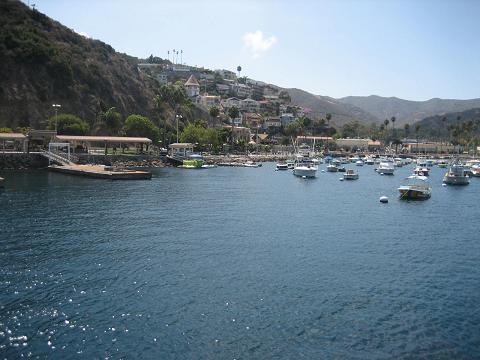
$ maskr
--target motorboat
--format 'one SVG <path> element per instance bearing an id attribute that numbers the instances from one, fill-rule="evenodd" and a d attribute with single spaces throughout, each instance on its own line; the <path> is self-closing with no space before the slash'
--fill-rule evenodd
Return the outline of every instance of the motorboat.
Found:
<path id="1" fill-rule="evenodd" d="M 355 163 L 356 166 L 363 166 L 364 164 L 365 163 L 361 160 L 357 160 Z"/>
<path id="2" fill-rule="evenodd" d="M 435 160 L 433 159 L 426 159 L 426 164 L 427 168 L 430 168 L 434 166 L 435 162 Z"/>
<path id="3" fill-rule="evenodd" d="M 418 175 L 419 176 L 429 176 L 429 169 L 426 167 L 417 166 L 414 170 L 414 174 Z"/>
<path id="4" fill-rule="evenodd" d="M 343 166 L 337 166 L 337 171 L 340 172 L 346 172 L 346 168 Z"/>
<path id="5" fill-rule="evenodd" d="M 393 175 L 395 169 L 393 163 L 389 162 L 381 162 L 378 167 L 377 171 L 379 174 L 388 175 Z"/>
<path id="6" fill-rule="evenodd" d="M 409 199 L 422 200 L 427 199 L 431 197 L 431 188 L 428 182 L 428 178 L 425 176 L 412 175 L 406 178 L 406 182 L 398 188 L 400 195 L 400 199 Z"/>
<path id="7" fill-rule="evenodd" d="M 197 168 L 201 168 L 204 164 L 204 160 L 202 155 L 201 154 L 197 154 L 191 153 L 192 154 L 187 154 L 186 158 L 182 160 L 182 165 L 180 165 L 180 167 L 185 168 L 193 168 L 191 169 Z"/>
<path id="8" fill-rule="evenodd" d="M 448 166 L 448 161 L 444 160 L 440 160 L 437 162 L 437 166 L 440 168 L 447 168 Z"/>
<path id="9" fill-rule="evenodd" d="M 276 166 L 276 170 L 288 170 L 289 168 L 288 169 L 288 164 L 286 163 L 277 163 Z"/>
<path id="10" fill-rule="evenodd" d="M 404 163 L 402 159 L 400 158 L 395 158 L 394 161 L 394 166 L 397 167 L 403 167 Z"/>
<path id="11" fill-rule="evenodd" d="M 253 161 L 248 161 L 243 164 L 244 167 L 255 168 L 260 167 L 260 164 Z"/>
<path id="12" fill-rule="evenodd" d="M 307 145 L 303 145 L 299 147 L 298 153 L 297 153 L 293 170 L 293 175 L 301 177 L 312 178 L 316 177 L 316 173 L 318 168 L 313 162 L 310 156 L 310 149 Z"/>
<path id="13" fill-rule="evenodd" d="M 330 163 L 332 164 L 329 164 L 326 168 L 327 172 L 338 172 L 338 167 L 334 164 Z"/>
<path id="14" fill-rule="evenodd" d="M 367 157 L 365 160 L 365 164 L 368 165 L 374 165 L 375 162 L 373 158 L 371 157 Z"/>
<path id="15" fill-rule="evenodd" d="M 445 175 L 443 180 L 443 184 L 444 183 L 448 185 L 468 185 L 470 181 L 468 176 L 466 175 L 465 174 L 465 167 L 457 162 L 451 165 L 448 171 Z"/>
<path id="16" fill-rule="evenodd" d="M 480 177 L 480 165 L 472 165 L 470 169 L 471 171 L 472 176 L 476 177 Z"/>
<path id="17" fill-rule="evenodd" d="M 293 160 L 287 160 L 286 164 L 288 169 L 293 169 L 295 165 L 295 161 Z"/>
<path id="18" fill-rule="evenodd" d="M 348 169 L 343 176 L 344 180 L 357 180 L 359 177 L 358 173 L 357 173 L 352 169 Z"/>
<path id="19" fill-rule="evenodd" d="M 0 177 L 0 188 L 4 186 L 4 178 Z"/>
<path id="20" fill-rule="evenodd" d="M 425 158 L 424 157 L 420 157 L 418 158 L 417 158 L 416 162 L 417 166 L 423 167 L 427 167 L 427 162 Z"/>

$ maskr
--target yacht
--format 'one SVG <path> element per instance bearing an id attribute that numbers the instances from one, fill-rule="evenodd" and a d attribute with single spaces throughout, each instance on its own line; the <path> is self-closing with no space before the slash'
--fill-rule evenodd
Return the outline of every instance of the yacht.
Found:
<path id="1" fill-rule="evenodd" d="M 286 163 L 277 163 L 276 166 L 276 170 L 288 170 L 289 168 L 288 169 L 288 164 Z"/>
<path id="2" fill-rule="evenodd" d="M 427 177 L 415 175 L 412 175 L 406 178 L 406 182 L 398 188 L 400 195 L 400 199 L 415 199 L 420 200 L 427 199 L 431 197 L 431 188 L 427 181 Z"/>
<path id="3" fill-rule="evenodd" d="M 444 183 L 448 185 L 468 185 L 470 181 L 469 182 L 469 177 L 465 175 L 465 170 L 464 166 L 458 163 L 453 163 L 444 177 L 443 182 Z"/>
<path id="4" fill-rule="evenodd" d="M 303 177 L 312 178 L 316 177 L 316 173 L 318 168 L 313 162 L 310 156 L 310 148 L 306 145 L 300 145 L 295 161 L 293 172 L 295 176 Z"/>
<path id="5" fill-rule="evenodd" d="M 244 163 L 243 166 L 246 167 L 252 168 L 256 168 L 261 166 L 262 165 L 253 161 L 248 161 Z"/>
<path id="6" fill-rule="evenodd" d="M 356 166 L 363 166 L 364 164 L 365 163 L 361 160 L 357 160 L 355 163 Z"/>
<path id="7" fill-rule="evenodd" d="M 388 175 L 393 175 L 394 173 L 394 165 L 390 162 L 381 162 L 378 167 L 377 171 L 379 174 Z"/>
<path id="8" fill-rule="evenodd" d="M 358 173 L 357 173 L 352 169 L 348 169 L 343 176 L 344 180 L 357 180 L 359 177 Z"/>
<path id="9" fill-rule="evenodd" d="M 295 164 L 295 161 L 293 160 L 287 160 L 286 164 L 288 169 L 293 169 Z"/>
<path id="10" fill-rule="evenodd" d="M 421 176 L 429 176 L 429 169 L 426 167 L 417 166 L 414 170 L 414 174 Z"/>
<path id="11" fill-rule="evenodd" d="M 441 159 L 443 160 L 439 160 L 437 163 L 437 166 L 440 168 L 447 168 L 448 166 L 448 161 Z"/>
<path id="12" fill-rule="evenodd" d="M 374 165 L 374 159 L 371 157 L 367 157 L 365 160 L 365 164 L 368 165 Z"/>
<path id="13" fill-rule="evenodd" d="M 335 164 L 331 163 L 326 167 L 327 172 L 338 172 L 338 168 Z"/>

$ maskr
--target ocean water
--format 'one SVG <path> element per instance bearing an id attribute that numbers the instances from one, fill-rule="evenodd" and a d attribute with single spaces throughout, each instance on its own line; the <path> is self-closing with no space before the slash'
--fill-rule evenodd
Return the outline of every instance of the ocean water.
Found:
<path id="1" fill-rule="evenodd" d="M 340 173 L 319 173 L 316 179 L 295 178 L 290 171 L 275 172 L 272 162 L 260 168 L 218 168 L 205 170 L 155 169 L 152 181 L 110 181 L 81 178 L 39 170 L 1 172 L 7 183 L 0 195 L 0 359 L 34 358 L 69 359 L 111 358 L 184 359 L 480 359 L 480 179 L 473 178 L 467 187 L 441 187 L 443 169 L 431 169 L 432 199 L 420 202 L 398 201 L 397 188 L 413 167 L 398 168 L 394 176 L 380 176 L 371 166 L 353 167 L 361 173 L 359 181 L 339 181 Z M 389 196 L 389 204 L 378 203 L 381 195 Z"/>

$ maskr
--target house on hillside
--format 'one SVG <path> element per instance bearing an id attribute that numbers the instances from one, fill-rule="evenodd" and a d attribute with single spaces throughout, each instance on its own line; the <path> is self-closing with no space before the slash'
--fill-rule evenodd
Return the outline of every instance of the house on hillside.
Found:
<path id="1" fill-rule="evenodd" d="M 246 99 L 240 101 L 240 109 L 244 111 L 251 112 L 256 112 L 258 109 L 258 102 L 250 98 L 246 98 Z"/>
<path id="2" fill-rule="evenodd" d="M 200 93 L 200 85 L 194 75 L 191 75 L 188 79 L 184 86 L 186 90 L 187 96 L 191 97 L 195 97 L 199 95 Z"/>
<path id="3" fill-rule="evenodd" d="M 239 109 L 240 109 L 240 99 L 236 98 L 237 97 L 233 97 L 231 98 L 225 99 L 221 101 L 221 104 L 224 109 L 227 109 L 235 106 L 236 107 Z"/>
<path id="4" fill-rule="evenodd" d="M 263 125 L 264 129 L 273 128 L 280 128 L 281 126 L 281 122 L 279 117 L 267 117 L 265 120 Z"/>
<path id="5" fill-rule="evenodd" d="M 237 78 L 236 73 L 228 70 L 222 69 L 218 70 L 214 70 L 216 71 L 214 72 L 222 77 L 222 79 L 236 80 Z"/>
<path id="6" fill-rule="evenodd" d="M 233 83 L 230 88 L 233 93 L 238 97 L 243 98 L 247 98 L 251 96 L 252 94 L 252 89 L 248 86 L 244 84 L 238 83 Z"/>
<path id="7" fill-rule="evenodd" d="M 216 88 L 217 92 L 221 95 L 228 95 L 230 88 L 230 86 L 225 84 L 216 84 Z"/>
<path id="8" fill-rule="evenodd" d="M 286 126 L 291 123 L 295 120 L 295 116 L 291 113 L 282 113 L 280 116 L 281 125 Z"/>
<path id="9" fill-rule="evenodd" d="M 221 97 L 219 96 L 210 95 L 206 94 L 208 95 L 201 95 L 197 98 L 197 102 L 202 106 L 208 109 L 214 106 L 219 106 L 221 101 Z"/>
<path id="10" fill-rule="evenodd" d="M 259 114 L 251 112 L 246 112 L 242 114 L 243 122 L 245 126 L 253 130 L 257 130 L 261 128 L 263 123 L 263 119 Z"/>

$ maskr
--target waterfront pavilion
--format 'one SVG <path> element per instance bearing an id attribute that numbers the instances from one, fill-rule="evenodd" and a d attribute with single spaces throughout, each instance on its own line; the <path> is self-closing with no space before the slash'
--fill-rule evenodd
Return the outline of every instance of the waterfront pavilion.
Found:
<path id="1" fill-rule="evenodd" d="M 103 152 L 107 155 L 107 149 L 110 148 L 116 149 L 117 148 L 123 150 L 130 145 L 138 146 L 143 150 L 143 145 L 149 146 L 152 142 L 152 140 L 148 138 L 138 137 L 103 136 L 88 136 L 66 135 L 57 135 L 54 140 L 57 141 L 70 144 L 74 152 L 81 153 L 81 152 L 90 153 Z"/>
<path id="2" fill-rule="evenodd" d="M 2 152 L 10 151 L 9 152 L 15 151 L 24 152 L 28 151 L 27 150 L 28 142 L 27 138 L 24 134 L 20 133 L 0 133 L 0 142 L 2 145 Z"/>

